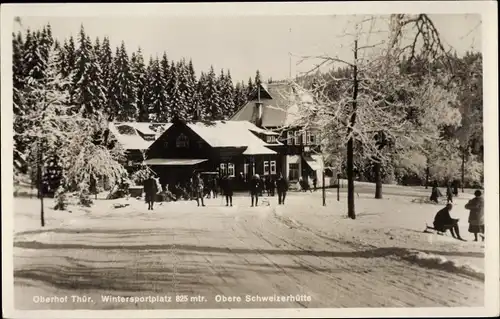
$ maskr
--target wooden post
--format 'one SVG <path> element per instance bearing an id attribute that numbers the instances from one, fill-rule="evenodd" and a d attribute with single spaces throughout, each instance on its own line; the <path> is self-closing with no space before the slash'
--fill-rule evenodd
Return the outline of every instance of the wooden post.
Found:
<path id="1" fill-rule="evenodd" d="M 44 213 L 43 188 L 43 180 L 42 182 L 43 176 L 43 144 L 41 140 L 39 143 L 37 172 L 39 188 L 38 189 L 41 207 L 40 213 L 41 225 L 43 228 L 45 225 Z"/>
<path id="2" fill-rule="evenodd" d="M 323 166 L 322 173 L 322 196 L 323 206 L 326 206 L 326 200 L 325 179 L 325 170 Z"/>
<path id="3" fill-rule="evenodd" d="M 428 189 L 429 181 L 430 170 L 429 165 L 427 165 L 426 170 L 426 174 L 425 189 Z"/>
<path id="4" fill-rule="evenodd" d="M 340 186 L 341 188 L 340 174 L 337 174 L 337 185 L 338 183 L 337 188 L 337 201 L 340 201 Z"/>
<path id="5" fill-rule="evenodd" d="M 465 174 L 465 148 L 462 148 L 462 156 L 461 173 L 461 188 L 463 194 L 464 192 Z"/>

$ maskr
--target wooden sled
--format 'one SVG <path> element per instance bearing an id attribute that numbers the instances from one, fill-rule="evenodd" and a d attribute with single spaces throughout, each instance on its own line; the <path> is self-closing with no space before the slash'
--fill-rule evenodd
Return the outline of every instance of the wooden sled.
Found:
<path id="1" fill-rule="evenodd" d="M 439 231 L 432 226 L 431 226 L 426 223 L 426 227 L 423 232 L 426 233 L 433 233 L 435 232 L 439 235 L 446 235 L 447 231 L 450 230 L 452 226 L 446 227 L 444 232 L 440 231 Z"/>

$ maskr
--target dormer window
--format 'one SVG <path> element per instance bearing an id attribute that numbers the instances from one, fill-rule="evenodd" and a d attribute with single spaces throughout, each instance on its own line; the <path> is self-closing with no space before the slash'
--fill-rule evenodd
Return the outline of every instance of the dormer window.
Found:
<path id="1" fill-rule="evenodd" d="M 315 136 L 314 132 L 310 132 L 309 135 L 309 144 L 312 145 L 316 145 L 317 141 L 316 140 L 316 134 Z"/>
<path id="2" fill-rule="evenodd" d="M 154 141 L 155 139 L 155 135 L 149 134 L 144 134 L 143 137 L 146 141 Z"/>
<path id="3" fill-rule="evenodd" d="M 293 143 L 294 135 L 293 131 L 287 131 L 287 143 L 288 145 L 292 145 Z"/>
<path id="4" fill-rule="evenodd" d="M 177 138 L 176 141 L 176 147 L 179 148 L 188 148 L 189 146 L 189 140 L 187 136 L 181 133 Z"/>
<path id="5" fill-rule="evenodd" d="M 301 135 L 299 131 L 295 131 L 294 134 L 294 144 L 296 145 L 300 145 L 300 139 Z"/>
<path id="6" fill-rule="evenodd" d="M 276 136 L 272 135 L 270 135 L 266 137 L 266 142 L 269 143 L 276 143 Z"/>

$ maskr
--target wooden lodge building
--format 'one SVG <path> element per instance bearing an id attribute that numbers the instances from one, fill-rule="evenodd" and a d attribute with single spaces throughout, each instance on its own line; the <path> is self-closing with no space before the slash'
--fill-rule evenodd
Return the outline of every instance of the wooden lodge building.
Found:
<path id="1" fill-rule="evenodd" d="M 301 178 L 310 180 L 315 176 L 318 182 L 318 187 L 322 185 L 322 175 L 324 166 L 316 131 L 293 125 L 300 103 L 312 103 L 313 99 L 309 95 L 296 93 L 290 84 L 285 83 L 262 84 L 249 101 L 238 110 L 231 120 L 189 123 L 178 120 L 168 123 L 148 123 L 142 122 L 110 123 L 109 130 L 127 152 L 127 161 L 125 165 L 130 172 L 140 165 L 147 164 L 159 177 L 162 185 L 184 184 L 195 172 L 203 172 L 220 176 L 226 174 L 235 177 L 237 188 L 244 188 L 250 177 L 257 173 L 264 178 L 275 178 L 280 174 L 286 177 L 292 184 Z M 326 170 L 325 186 L 331 185 L 333 180 L 331 171 Z"/>
<path id="2" fill-rule="evenodd" d="M 184 184 L 196 172 L 210 173 L 220 175 L 228 174 L 236 179 L 235 186 L 240 189 L 244 189 L 250 177 L 257 173 L 263 178 L 270 177 L 276 178 L 283 169 L 279 160 L 279 156 L 283 151 L 283 144 L 277 140 L 278 133 L 262 129 L 247 121 L 219 121 L 188 123 L 179 120 L 169 123 L 110 123 L 110 132 L 115 136 L 117 141 L 128 151 L 128 161 L 125 166 L 130 170 L 143 163 L 147 164 L 159 176 L 161 185 L 169 185 Z"/>
<path id="3" fill-rule="evenodd" d="M 249 101 L 238 110 L 231 120 L 236 121 L 248 121 L 265 130 L 273 131 L 279 134 L 278 140 L 284 145 L 278 157 L 279 166 L 282 167 L 283 176 L 287 177 L 290 182 L 295 182 L 301 177 L 305 179 L 317 177 L 318 185 L 322 185 L 323 170 L 325 166 L 321 154 L 320 142 L 316 130 L 295 125 L 300 105 L 314 102 L 314 98 L 306 93 L 296 91 L 293 86 L 285 82 L 262 84 L 259 89 L 254 92 Z M 334 184 L 333 173 L 330 169 L 326 169 L 325 187 Z"/>

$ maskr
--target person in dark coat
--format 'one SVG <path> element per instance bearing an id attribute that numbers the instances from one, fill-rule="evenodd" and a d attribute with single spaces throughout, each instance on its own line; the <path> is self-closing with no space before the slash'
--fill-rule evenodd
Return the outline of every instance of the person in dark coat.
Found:
<path id="1" fill-rule="evenodd" d="M 258 200 L 259 194 L 261 191 L 261 182 L 260 178 L 258 174 L 255 174 L 252 178 L 250 182 L 250 188 L 251 202 L 251 206 L 258 206 Z"/>
<path id="2" fill-rule="evenodd" d="M 226 206 L 234 206 L 232 205 L 233 191 L 233 179 L 227 173 L 223 178 L 221 184 L 222 189 L 225 196 L 226 202 Z"/>
<path id="3" fill-rule="evenodd" d="M 288 183 L 286 179 L 280 174 L 276 182 L 277 191 L 278 195 L 278 204 L 281 205 L 285 203 L 286 194 L 288 189 Z"/>
<path id="4" fill-rule="evenodd" d="M 269 176 L 265 178 L 265 187 L 267 195 L 268 196 L 270 196 L 271 192 L 271 180 Z"/>
<path id="5" fill-rule="evenodd" d="M 436 181 L 433 185 L 431 193 L 430 200 L 436 203 L 440 202 L 439 201 L 439 197 L 443 196 L 442 195 L 438 188 L 437 182 Z"/>
<path id="6" fill-rule="evenodd" d="M 459 182 L 456 179 L 453 184 L 453 193 L 456 198 L 458 195 Z"/>
<path id="7" fill-rule="evenodd" d="M 201 177 L 200 178 L 200 174 L 197 174 L 193 180 L 194 191 L 196 200 L 197 201 L 197 205 L 200 206 L 200 201 L 201 199 L 201 204 L 203 207 L 205 206 L 203 196 L 204 198 L 204 183 Z"/>
<path id="8" fill-rule="evenodd" d="M 270 179 L 270 194 L 273 198 L 275 196 L 276 184 L 275 178 L 274 177 Z"/>
<path id="9" fill-rule="evenodd" d="M 460 236 L 458 224 L 459 219 L 454 219 L 450 217 L 450 212 L 452 208 L 452 204 L 447 204 L 443 209 L 439 210 L 435 216 L 433 224 L 436 231 L 445 233 L 449 229 L 454 239 L 455 238 L 463 241 L 464 239 Z"/>
<path id="10" fill-rule="evenodd" d="M 453 193 L 452 188 L 450 182 L 449 184 L 448 182 L 446 191 L 447 201 L 449 203 L 453 203 Z"/>
<path id="11" fill-rule="evenodd" d="M 476 190 L 474 194 L 475 198 L 471 199 L 464 207 L 470 211 L 468 220 L 469 226 L 468 231 L 474 234 L 474 241 L 478 241 L 478 234 L 482 234 L 482 241 L 484 241 L 484 199 L 480 190 Z"/>
<path id="12" fill-rule="evenodd" d="M 156 183 L 156 182 L 150 174 L 147 179 L 144 182 L 144 186 L 145 198 L 146 202 L 148 205 L 148 210 L 153 210 L 156 194 L 158 190 Z"/>

